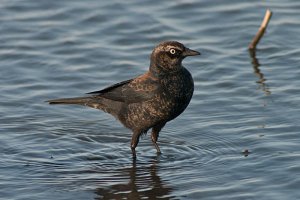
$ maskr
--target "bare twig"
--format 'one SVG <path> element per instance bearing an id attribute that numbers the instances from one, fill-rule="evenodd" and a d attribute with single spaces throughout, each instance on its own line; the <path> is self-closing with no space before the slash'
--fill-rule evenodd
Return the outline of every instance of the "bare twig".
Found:
<path id="1" fill-rule="evenodd" d="M 265 93 L 266 95 L 270 95 L 271 93 L 265 82 L 266 80 L 264 76 L 264 75 L 259 68 L 260 65 L 257 58 L 256 57 L 256 47 L 262 36 L 263 36 L 269 22 L 272 15 L 272 12 L 268 9 L 265 14 L 264 20 L 263 21 L 258 31 L 252 41 L 249 45 L 249 53 L 252 60 L 252 64 L 253 66 L 254 72 L 259 78 L 260 79 L 256 82 L 259 84 L 260 84 L 261 88 Z"/>
<path id="2" fill-rule="evenodd" d="M 252 41 L 249 45 L 249 50 L 252 50 L 256 48 L 256 46 L 260 40 L 262 36 L 263 36 L 269 22 L 272 15 L 272 12 L 268 9 L 265 14 L 265 16 L 263 22 L 262 22 L 260 27 L 258 31 Z"/>

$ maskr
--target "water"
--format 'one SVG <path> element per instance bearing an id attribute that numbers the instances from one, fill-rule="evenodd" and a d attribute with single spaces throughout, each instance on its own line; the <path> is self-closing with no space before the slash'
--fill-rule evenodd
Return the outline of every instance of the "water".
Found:
<path id="1" fill-rule="evenodd" d="M 300 73 L 299 62 L 300 2 L 295 0 L 239 1 L 178 1 L 160 2 L 146 1 L 142 3 L 135 1 L 66 1 L 2 0 L 0 7 L 0 64 L 1 68 L 0 93 L 0 198 L 8 200 L 13 199 L 205 199 L 300 199 L 300 149 L 299 129 Z M 202 53 L 200 57 L 187 58 L 183 64 L 192 72 L 195 82 L 195 93 L 187 110 L 179 117 L 167 125 L 160 134 L 159 143 L 163 154 L 158 157 L 148 135 L 143 137 L 137 149 L 137 162 L 132 161 L 129 145 L 132 134 L 109 115 L 89 108 L 72 106 L 50 106 L 43 101 L 51 98 L 79 96 L 85 93 L 103 88 L 111 84 L 137 76 L 145 72 L 149 64 L 149 55 L 155 45 L 164 40 L 177 40 Z M 260 43 L 255 58 L 251 58 L 247 49 L 261 22 L 266 8 L 270 8 L 274 13 L 265 36 Z"/>

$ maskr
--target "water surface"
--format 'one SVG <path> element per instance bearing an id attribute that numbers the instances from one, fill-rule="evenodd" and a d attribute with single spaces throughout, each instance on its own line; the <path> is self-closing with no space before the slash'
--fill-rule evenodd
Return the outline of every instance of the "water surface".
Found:
<path id="1" fill-rule="evenodd" d="M 278 0 L 266 1 L 174 1 L 155 3 L 149 0 L 142 3 L 134 1 L 66 1 L 3 0 L 0 6 L 0 65 L 1 69 L 0 92 L 0 198 L 7 199 L 186 199 L 300 199 L 300 147 L 299 143 L 300 117 L 299 103 L 300 99 L 299 37 L 300 27 L 300 1 L 290 0 L 283 2 Z M 158 157 L 148 135 L 143 137 L 137 149 L 137 162 L 132 161 L 129 147 L 131 132 L 124 128 L 110 115 L 89 108 L 72 106 L 50 106 L 43 101 L 54 98 L 80 96 L 87 92 L 101 89 L 111 84 L 137 76 L 145 72 L 149 64 L 149 56 L 154 46 L 165 40 L 177 40 L 202 53 L 200 57 L 186 58 L 183 64 L 192 72 L 195 82 L 195 93 L 187 110 L 179 117 L 167 125 L 160 134 L 159 143 L 163 154 Z M 265 36 L 259 44 L 255 57 L 250 57 L 247 47 L 259 27 L 266 8 L 270 8 L 274 13 Z"/>

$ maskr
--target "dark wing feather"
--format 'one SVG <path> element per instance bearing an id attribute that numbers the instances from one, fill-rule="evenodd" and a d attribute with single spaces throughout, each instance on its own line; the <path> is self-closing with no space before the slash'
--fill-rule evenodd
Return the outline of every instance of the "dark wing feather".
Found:
<path id="1" fill-rule="evenodd" d="M 91 94 L 98 95 L 96 94 L 100 95 L 111 91 L 112 90 L 117 89 L 115 88 L 119 88 L 124 85 L 127 84 L 133 80 L 134 79 L 130 79 L 130 80 L 123 81 L 112 85 L 101 90 L 90 92 L 85 94 Z"/>
<path id="2" fill-rule="evenodd" d="M 145 101 L 150 99 L 156 94 L 156 90 L 158 89 L 157 83 L 150 78 L 147 77 L 147 73 L 134 79 L 126 80 L 108 87 L 102 90 L 97 91 L 88 93 L 97 96 L 115 101 L 118 101 L 128 103 L 135 103 Z"/>

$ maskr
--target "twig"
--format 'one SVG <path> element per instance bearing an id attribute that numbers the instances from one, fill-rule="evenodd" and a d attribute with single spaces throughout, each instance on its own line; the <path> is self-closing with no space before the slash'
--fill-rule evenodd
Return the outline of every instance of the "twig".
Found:
<path id="1" fill-rule="evenodd" d="M 257 47 L 256 46 L 260 40 L 262 36 L 263 36 L 269 22 L 272 15 L 272 13 L 268 8 L 265 14 L 264 20 L 263 20 L 259 29 L 252 41 L 249 45 L 249 50 L 253 50 Z"/>
<path id="2" fill-rule="evenodd" d="M 260 65 L 257 58 L 256 57 L 256 47 L 258 43 L 264 34 L 265 31 L 272 15 L 272 12 L 268 9 L 265 14 L 264 20 L 263 20 L 259 29 L 252 41 L 249 45 L 249 53 L 252 60 L 252 64 L 253 66 L 254 72 L 259 78 L 260 79 L 256 82 L 261 85 L 261 89 L 265 92 L 266 95 L 270 95 L 271 93 L 265 82 L 266 80 L 264 76 L 264 75 L 259 68 Z"/>

